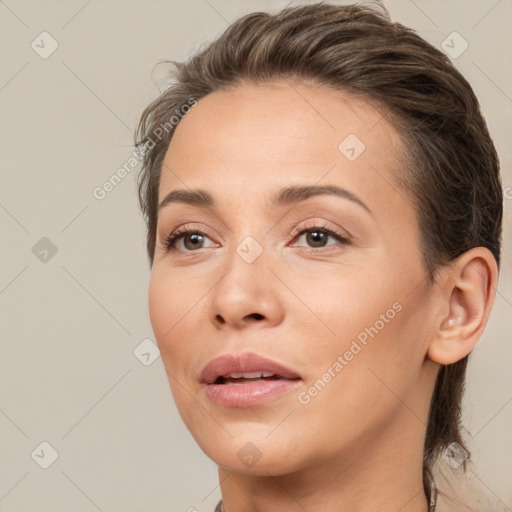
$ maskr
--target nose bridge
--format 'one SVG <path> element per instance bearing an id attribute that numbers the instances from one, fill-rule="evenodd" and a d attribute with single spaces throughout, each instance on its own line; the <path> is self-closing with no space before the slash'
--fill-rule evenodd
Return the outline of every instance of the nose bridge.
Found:
<path id="1" fill-rule="evenodd" d="M 242 236 L 241 241 L 233 245 L 227 258 L 226 265 L 227 269 L 223 276 L 214 288 L 210 308 L 210 317 L 217 325 L 226 323 L 238 327 L 244 323 L 255 319 L 268 321 L 272 323 L 278 321 L 281 315 L 282 306 L 277 297 L 275 287 L 271 285 L 272 275 L 267 268 L 269 253 L 264 247 L 264 241 L 257 240 L 256 235 L 260 238 L 264 236 L 263 231 L 259 231 L 263 234 Z"/>
<path id="2" fill-rule="evenodd" d="M 269 240 L 267 233 L 269 229 L 264 220 L 262 215 L 263 207 L 262 201 L 254 197 L 243 197 L 239 196 L 235 201 L 230 204 L 230 211 L 234 212 L 232 216 L 232 224 L 230 236 L 230 253 L 228 257 L 230 265 L 234 265 L 239 266 L 243 269 L 250 270 L 255 267 L 262 271 L 262 266 L 264 269 L 264 262 L 268 260 Z"/>
<path id="3" fill-rule="evenodd" d="M 254 295 L 262 296 L 261 291 L 262 286 L 268 273 L 266 266 L 268 262 L 268 252 L 264 248 L 264 242 L 259 235 L 261 242 L 257 240 L 255 236 L 251 235 L 244 235 L 238 243 L 233 244 L 227 257 L 227 265 L 229 265 L 229 272 L 222 281 L 226 287 L 230 287 L 230 293 L 248 297 Z"/>

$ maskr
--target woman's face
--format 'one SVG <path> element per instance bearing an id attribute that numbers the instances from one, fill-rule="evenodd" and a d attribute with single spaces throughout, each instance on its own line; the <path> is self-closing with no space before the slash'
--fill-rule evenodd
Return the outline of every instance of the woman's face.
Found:
<path id="1" fill-rule="evenodd" d="M 385 451 L 406 445 L 402 433 L 407 430 L 420 445 L 433 383 L 433 365 L 426 357 L 429 339 L 429 303 L 432 294 L 421 260 L 418 225 L 410 199 L 392 178 L 392 169 L 399 169 L 400 138 L 385 117 L 363 100 L 298 82 L 277 82 L 271 85 L 242 84 L 231 91 L 215 92 L 201 99 L 178 124 L 163 164 L 158 203 L 178 188 L 188 193 L 170 197 L 159 210 L 156 247 L 149 288 L 150 318 L 176 404 L 185 423 L 204 452 L 223 468 L 254 474 L 285 474 L 315 465 L 334 457 L 357 464 L 358 459 L 385 458 Z M 177 237 L 166 250 L 166 239 L 178 229 L 192 232 Z M 314 193 L 317 187 L 337 187 L 338 193 Z M 224 355 L 219 364 L 207 364 Z"/>

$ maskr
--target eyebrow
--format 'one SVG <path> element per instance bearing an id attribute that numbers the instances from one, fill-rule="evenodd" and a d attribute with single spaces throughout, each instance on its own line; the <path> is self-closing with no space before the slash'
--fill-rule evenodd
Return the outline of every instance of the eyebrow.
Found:
<path id="1" fill-rule="evenodd" d="M 271 208 L 295 204 L 305 200 L 311 197 L 322 195 L 331 195 L 346 199 L 360 206 L 373 216 L 372 212 L 366 204 L 356 195 L 344 188 L 333 185 L 329 185 L 299 186 L 295 185 L 279 189 L 276 194 L 272 197 L 269 204 Z M 201 189 L 190 190 L 184 189 L 175 189 L 168 193 L 158 206 L 158 211 L 172 203 L 182 203 L 203 208 L 213 208 L 217 205 L 212 195 Z"/>

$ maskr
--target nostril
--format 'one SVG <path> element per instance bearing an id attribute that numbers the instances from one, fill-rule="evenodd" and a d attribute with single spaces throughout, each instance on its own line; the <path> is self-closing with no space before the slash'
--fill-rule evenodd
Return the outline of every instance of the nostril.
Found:
<path id="1" fill-rule="evenodd" d="M 247 316 L 254 318 L 256 318 L 254 319 L 260 320 L 264 318 L 263 315 L 256 313 L 254 313 Z"/>

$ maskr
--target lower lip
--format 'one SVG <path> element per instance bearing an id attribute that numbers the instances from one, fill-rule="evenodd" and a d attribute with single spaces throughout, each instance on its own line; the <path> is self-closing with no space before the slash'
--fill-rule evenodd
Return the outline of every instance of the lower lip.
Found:
<path id="1" fill-rule="evenodd" d="M 296 388 L 301 382 L 300 378 L 296 380 L 279 379 L 275 380 L 261 381 L 236 384 L 207 384 L 206 391 L 211 401 L 219 405 L 230 407 L 250 407 L 267 401 L 271 398 L 290 391 Z"/>

